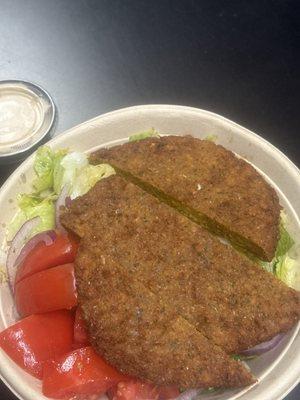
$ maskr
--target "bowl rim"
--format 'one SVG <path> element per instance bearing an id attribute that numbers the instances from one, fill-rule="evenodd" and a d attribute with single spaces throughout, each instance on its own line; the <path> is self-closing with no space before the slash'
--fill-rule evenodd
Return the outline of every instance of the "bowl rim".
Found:
<path id="1" fill-rule="evenodd" d="M 178 105 L 158 104 L 150 104 L 148 105 L 141 105 L 123 108 L 100 115 L 77 125 L 65 131 L 48 141 L 47 144 L 57 147 L 62 142 L 66 141 L 68 137 L 76 135 L 76 132 L 88 127 L 93 126 L 100 121 L 107 122 L 111 119 L 118 119 L 124 114 L 131 114 L 136 117 L 136 113 L 151 111 L 168 111 L 192 114 L 199 116 L 206 116 L 237 128 L 253 138 L 253 140 L 267 152 L 275 153 L 283 164 L 295 178 L 300 178 L 300 170 L 288 157 L 277 148 L 259 135 L 236 123 L 227 118 L 212 112 L 198 108 Z M 11 182 L 15 181 L 22 171 L 32 164 L 34 153 L 24 160 L 20 166 L 13 172 L 0 189 L 0 202 L 1 200 L 1 194 L 5 192 Z M 289 385 L 281 388 L 281 393 L 274 393 L 276 400 L 283 399 L 300 381 L 300 376 L 294 376 Z M 6 385 L 20 400 L 25 400 L 22 396 L 7 378 L 3 376 L 1 362 L 0 365 L 0 377 Z M 281 357 L 278 362 L 280 364 Z M 300 364 L 299 371 L 300 373 Z"/>

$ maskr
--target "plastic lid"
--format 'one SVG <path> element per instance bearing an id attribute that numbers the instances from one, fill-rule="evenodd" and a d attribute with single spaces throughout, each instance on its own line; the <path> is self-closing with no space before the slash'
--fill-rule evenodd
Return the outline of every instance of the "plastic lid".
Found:
<path id="1" fill-rule="evenodd" d="M 15 156 L 28 150 L 42 140 L 45 135 L 49 132 L 53 124 L 55 113 L 54 103 L 48 93 L 40 87 L 29 82 L 12 81 L 0 81 L 0 158 L 4 157 Z"/>

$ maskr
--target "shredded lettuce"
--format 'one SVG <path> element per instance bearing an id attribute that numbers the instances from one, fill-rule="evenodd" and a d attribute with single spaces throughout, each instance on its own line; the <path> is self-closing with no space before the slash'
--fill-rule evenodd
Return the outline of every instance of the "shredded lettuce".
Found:
<path id="1" fill-rule="evenodd" d="M 149 131 L 141 132 L 130 136 L 129 138 L 129 142 L 138 141 L 145 139 L 149 137 L 159 137 L 159 133 L 153 128 L 152 127 Z"/>
<path id="2" fill-rule="evenodd" d="M 211 135 L 208 135 L 203 139 L 206 140 L 214 142 L 218 139 L 218 136 L 213 134 L 209 134 Z"/>
<path id="3" fill-rule="evenodd" d="M 287 231 L 284 225 L 284 222 L 281 218 L 280 229 L 280 237 L 276 250 L 275 256 L 277 259 L 285 255 L 291 248 L 294 244 L 294 241 Z"/>
<path id="4" fill-rule="evenodd" d="M 51 148 L 47 146 L 42 146 L 37 150 L 34 163 L 34 170 L 36 174 L 36 177 L 33 182 L 33 187 L 36 193 L 40 193 L 47 190 L 52 189 L 53 186 L 54 172 L 55 165 L 60 162 L 66 153 L 66 150 L 61 150 L 55 151 L 51 150 Z"/>
<path id="5" fill-rule="evenodd" d="M 86 193 L 91 188 L 100 180 L 116 173 L 110 165 L 106 164 L 101 164 L 96 166 L 88 165 L 81 170 L 74 179 L 71 185 L 70 192 L 71 200 Z"/>
<path id="6" fill-rule="evenodd" d="M 262 268 L 269 272 L 273 274 L 275 273 L 274 270 L 273 260 L 272 262 L 263 261 L 256 259 L 258 258 L 253 258 L 253 261 L 260 265 Z"/>
<path id="7" fill-rule="evenodd" d="M 285 226 L 287 222 L 287 215 L 283 212 L 281 213 L 280 230 L 280 237 L 277 246 L 274 259 L 270 262 L 261 262 L 262 267 L 268 271 L 272 273 L 279 279 L 286 283 L 289 286 L 295 287 L 297 283 L 296 281 L 297 275 L 297 270 L 298 264 L 296 260 L 290 257 L 289 252 L 295 243 L 293 239 L 288 232 Z"/>
<path id="8" fill-rule="evenodd" d="M 65 149 L 56 151 L 47 146 L 43 146 L 37 150 L 34 163 L 34 169 L 36 176 L 32 183 L 33 192 L 28 194 L 20 194 L 18 197 L 18 204 L 19 208 L 8 228 L 7 239 L 11 240 L 16 233 L 26 221 L 37 216 L 41 217 L 41 221 L 31 233 L 30 237 L 39 232 L 55 228 L 55 201 L 65 185 L 68 185 L 68 190 L 72 199 L 84 194 L 98 181 L 115 173 L 114 169 L 107 164 L 103 164 L 95 166 L 89 165 L 87 155 L 79 152 L 69 152 Z"/>
<path id="9" fill-rule="evenodd" d="M 287 255 L 283 256 L 285 257 L 280 257 L 275 266 L 275 273 L 277 277 L 288 285 L 293 287 L 295 284 L 297 274 L 296 271 L 297 263 L 295 259 L 293 259 Z"/>
<path id="10" fill-rule="evenodd" d="M 71 152 L 64 156 L 60 161 L 56 163 L 54 170 L 53 188 L 55 193 L 59 194 L 62 189 L 66 184 L 71 185 L 76 177 L 84 168 L 88 166 L 88 159 L 86 154 L 78 152 Z"/>
<path id="11" fill-rule="evenodd" d="M 109 164 L 102 164 L 94 166 L 89 165 L 87 155 L 79 152 L 71 152 L 63 157 L 59 163 L 55 166 L 54 173 L 53 187 L 55 193 L 59 194 L 62 189 L 65 185 L 68 185 L 68 192 L 72 199 L 73 199 L 84 194 L 95 185 L 96 182 L 115 173 L 114 169 Z"/>
<path id="12" fill-rule="evenodd" d="M 41 220 L 40 222 L 33 230 L 30 234 L 30 237 L 34 236 L 36 233 L 52 229 L 55 227 L 55 209 L 53 201 L 51 198 L 44 198 L 34 195 L 23 194 L 18 196 L 18 201 L 19 209 L 17 213 L 14 217 L 9 226 L 8 233 L 8 240 L 11 240 L 15 234 L 26 221 L 35 217 L 39 216 Z"/>

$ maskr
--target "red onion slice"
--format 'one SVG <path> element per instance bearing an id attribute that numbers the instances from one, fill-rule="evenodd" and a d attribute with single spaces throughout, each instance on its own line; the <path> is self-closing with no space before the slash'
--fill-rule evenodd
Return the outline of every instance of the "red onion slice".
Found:
<path id="1" fill-rule="evenodd" d="M 14 237 L 9 248 L 7 257 L 6 266 L 8 277 L 9 283 L 12 290 L 13 290 L 15 277 L 16 273 L 16 261 L 20 253 L 22 248 L 27 241 L 33 229 L 39 224 L 41 219 L 37 216 L 25 222 L 18 231 Z"/>
<path id="2" fill-rule="evenodd" d="M 20 253 L 15 262 L 15 266 L 17 270 L 17 268 L 23 261 L 28 254 L 38 243 L 43 242 L 44 242 L 46 246 L 52 245 L 57 236 L 55 231 L 53 230 L 49 230 L 47 231 L 41 232 L 32 237 L 22 248 Z"/>
<path id="3" fill-rule="evenodd" d="M 69 185 L 66 184 L 62 189 L 60 194 L 56 202 L 55 209 L 55 214 L 56 228 L 62 232 L 65 232 L 65 230 L 61 224 L 60 221 L 60 215 L 61 211 L 60 209 L 61 207 L 66 205 L 66 203 L 68 196 Z"/>
<path id="4" fill-rule="evenodd" d="M 260 355 L 266 352 L 271 350 L 279 344 L 279 343 L 285 335 L 286 334 L 280 333 L 274 337 L 270 340 L 266 342 L 261 343 L 252 348 L 246 350 L 241 353 L 241 355 L 249 356 Z"/>

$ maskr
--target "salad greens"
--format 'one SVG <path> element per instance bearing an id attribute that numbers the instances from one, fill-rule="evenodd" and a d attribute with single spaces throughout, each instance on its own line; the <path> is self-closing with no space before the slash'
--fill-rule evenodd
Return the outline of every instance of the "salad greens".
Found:
<path id="1" fill-rule="evenodd" d="M 79 174 L 89 165 L 87 157 L 84 153 L 76 152 L 70 152 L 58 163 L 54 166 L 54 173 L 53 188 L 55 193 L 59 193 L 66 184 L 71 185 Z"/>
<path id="2" fill-rule="evenodd" d="M 273 274 L 288 285 L 292 287 L 295 283 L 297 263 L 295 259 L 291 258 L 289 254 L 290 249 L 294 246 L 294 241 L 286 229 L 287 217 L 285 213 L 281 211 L 280 230 L 280 237 L 277 246 L 274 259 L 270 262 L 261 262 L 262 267 Z"/>
<path id="3" fill-rule="evenodd" d="M 88 165 L 84 168 L 82 170 L 75 178 L 72 184 L 70 194 L 71 200 L 86 193 L 92 187 L 96 184 L 96 182 L 111 175 L 115 174 L 114 169 L 110 165 L 106 164 L 102 164 L 98 165 Z"/>
<path id="4" fill-rule="evenodd" d="M 208 135 L 203 139 L 206 140 L 214 142 L 218 139 L 218 136 L 214 134 L 209 134 L 211 135 Z"/>
<path id="5" fill-rule="evenodd" d="M 285 215 L 284 217 L 281 217 L 280 226 L 280 238 L 277 247 L 275 255 L 275 258 L 278 259 L 286 254 L 291 248 L 294 244 L 294 240 L 291 237 L 287 231 L 285 227 L 286 219 Z"/>
<path id="6" fill-rule="evenodd" d="M 55 210 L 54 201 L 50 198 L 52 197 L 44 198 L 38 195 L 32 194 L 22 194 L 18 196 L 18 203 L 19 209 L 17 213 L 10 223 L 8 230 L 8 240 L 11 240 L 22 225 L 28 220 L 38 216 L 40 217 L 40 221 L 38 225 L 33 230 L 30 235 L 32 238 L 36 233 L 48 230 L 53 229 L 55 224 Z"/>
<path id="7" fill-rule="evenodd" d="M 53 151 L 50 147 L 46 146 L 42 146 L 37 150 L 35 158 L 34 166 L 34 170 L 36 174 L 36 177 L 33 182 L 33 188 L 37 194 L 49 189 L 53 189 L 54 179 L 54 171 L 56 167 L 61 161 L 67 152 L 67 150 L 63 150 Z"/>
<path id="8" fill-rule="evenodd" d="M 53 188 L 55 193 L 60 193 L 64 186 L 68 185 L 68 193 L 72 200 L 73 199 L 84 194 L 100 180 L 116 173 L 114 170 L 109 164 L 102 164 L 94 166 L 89 164 L 88 159 L 86 154 L 78 152 L 70 152 L 62 158 L 62 160 L 55 166 Z"/>
<path id="9" fill-rule="evenodd" d="M 296 260 L 286 255 L 286 256 L 281 258 L 277 263 L 275 268 L 276 268 L 275 274 L 280 280 L 284 282 L 289 286 L 294 287 L 294 285 L 296 285 L 297 268 L 297 264 Z"/>
<path id="10" fill-rule="evenodd" d="M 159 133 L 153 128 L 152 127 L 149 131 L 141 132 L 130 136 L 129 138 L 129 142 L 138 141 L 145 139 L 149 137 L 159 137 Z"/>
<path id="11" fill-rule="evenodd" d="M 95 166 L 89 165 L 88 158 L 86 154 L 79 152 L 69 152 L 65 149 L 56 151 L 47 146 L 42 146 L 37 150 L 33 167 L 36 175 L 32 185 L 34 191 L 29 194 L 20 194 L 17 199 L 19 208 L 8 229 L 8 235 L 7 239 L 11 240 L 15 234 L 26 221 L 34 217 L 39 216 L 41 220 L 35 229 L 30 234 L 31 237 L 37 233 L 55 228 L 55 202 L 59 196 L 63 188 L 67 185 L 68 195 L 73 199 L 86 193 L 98 181 L 115 173 L 114 169 L 109 164 L 102 164 Z"/>

